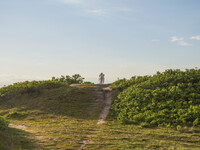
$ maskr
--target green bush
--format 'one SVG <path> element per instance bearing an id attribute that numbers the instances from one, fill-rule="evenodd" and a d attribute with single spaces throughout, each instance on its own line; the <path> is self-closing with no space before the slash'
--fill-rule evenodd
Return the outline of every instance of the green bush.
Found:
<path id="1" fill-rule="evenodd" d="M 177 126 L 177 131 L 182 132 L 183 130 L 182 126 L 178 125 Z"/>
<path id="2" fill-rule="evenodd" d="M 95 84 L 93 82 L 86 81 L 86 82 L 81 83 L 83 84 L 87 84 L 85 85 L 90 84 Z"/>
<path id="3" fill-rule="evenodd" d="M 80 76 L 82 75 L 76 74 L 75 74 L 71 76 L 68 75 L 64 76 L 63 75 L 59 78 L 52 77 L 52 81 L 57 81 L 64 82 L 70 84 L 82 84 L 84 82 L 84 78 L 82 77 Z"/>
<path id="4" fill-rule="evenodd" d="M 1 116 L 0 117 L 0 131 L 5 130 L 8 128 L 8 124 L 5 119 Z"/>
<path id="5" fill-rule="evenodd" d="M 116 115 L 119 121 L 123 123 L 135 123 L 137 124 L 142 123 L 146 123 L 152 126 L 167 126 L 188 125 L 199 126 L 200 124 L 199 117 L 200 119 L 200 70 L 194 69 L 189 69 L 185 71 L 181 71 L 177 69 L 178 70 L 167 70 L 163 73 L 157 72 L 157 74 L 152 76 L 134 77 L 129 80 L 125 80 L 119 81 L 113 84 L 116 88 L 120 88 L 122 92 L 121 91 L 115 100 L 114 100 L 112 108 L 112 113 Z"/>
<path id="6" fill-rule="evenodd" d="M 9 112 L 6 116 L 6 118 L 8 118 L 11 119 L 9 118 L 15 119 L 22 118 L 26 116 L 26 114 L 18 112 Z"/>
<path id="7" fill-rule="evenodd" d="M 58 81 L 46 80 L 48 81 L 33 81 L 31 82 L 27 81 L 23 82 L 15 83 L 12 85 L 7 86 L 2 88 L 0 88 L 0 99 L 4 99 L 3 98 L 16 96 L 18 94 L 27 94 L 36 93 L 40 93 L 40 90 L 43 89 L 48 89 L 55 88 L 63 86 L 68 85 L 68 83 L 66 83 Z"/>
<path id="8" fill-rule="evenodd" d="M 19 94 L 39 94 L 41 89 L 47 89 L 56 88 L 72 84 L 82 84 L 84 80 L 84 78 L 80 76 L 82 75 L 76 74 L 74 75 L 71 76 L 71 77 L 67 75 L 68 76 L 62 76 L 59 78 L 52 77 L 52 80 L 40 81 L 30 81 L 32 82 L 27 81 L 23 82 L 15 83 L 12 85 L 7 86 L 2 88 L 0 88 L 0 100 L 9 97 L 13 97 Z"/>

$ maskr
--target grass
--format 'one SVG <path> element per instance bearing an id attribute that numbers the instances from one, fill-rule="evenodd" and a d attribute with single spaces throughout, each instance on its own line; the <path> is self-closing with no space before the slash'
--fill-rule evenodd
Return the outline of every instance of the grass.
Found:
<path id="1" fill-rule="evenodd" d="M 124 125 L 119 123 L 115 121 L 109 121 L 108 119 L 107 123 L 101 126 L 99 132 L 90 138 L 90 140 L 94 142 L 93 143 L 87 144 L 87 148 L 92 150 L 99 149 L 108 150 L 113 149 L 111 150 L 136 149 L 145 149 L 152 150 L 150 149 L 171 150 L 189 150 L 193 149 L 196 150 L 200 149 L 200 129 L 198 128 L 187 128 L 182 132 L 176 131 L 175 129 L 167 128 L 143 128 L 139 125 Z"/>
<path id="2" fill-rule="evenodd" d="M 30 137 L 34 136 L 32 134 L 21 130 L 10 128 L 8 130 L 4 131 L 0 131 L 0 149 L 3 150 L 20 150 L 37 149 L 39 148 L 40 150 L 40 145 L 39 145 L 32 140 L 31 139 Z"/>
<path id="3" fill-rule="evenodd" d="M 97 122 L 102 106 L 102 102 L 103 94 L 101 98 L 96 93 L 97 87 L 77 87 L 71 88 L 73 87 L 64 86 L 64 87 L 46 90 L 45 89 L 38 93 L 20 95 L 4 101 L 0 101 L 0 114 L 7 118 L 10 123 L 16 126 L 16 128 L 9 128 L 8 130 L 0 132 L 0 149 L 5 150 L 29 150 L 36 149 L 34 150 L 58 149 L 64 150 L 77 149 L 81 147 L 82 143 L 86 142 L 84 149 L 93 150 L 111 150 L 142 149 L 151 150 L 155 149 L 166 150 L 196 150 L 200 149 L 200 128 L 183 128 L 181 132 L 171 128 L 147 128 L 143 125 L 124 125 L 117 122 L 110 116 L 105 124 L 98 126 Z"/>
<path id="4" fill-rule="evenodd" d="M 49 90 L 44 90 L 38 95 L 31 95 L 27 94 L 3 101 L 0 102 L 0 114 L 6 116 L 10 123 L 17 125 L 24 126 L 25 128 L 23 132 L 18 132 L 18 136 L 23 136 L 22 142 L 15 142 L 15 140 L 7 141 L 13 144 L 8 144 L 9 149 L 16 149 L 13 147 L 25 147 L 32 144 L 27 144 L 27 141 L 35 143 L 30 146 L 29 149 L 74 149 L 80 145 L 79 143 L 82 139 L 86 139 L 88 134 L 92 132 L 97 129 L 96 123 L 98 119 L 99 114 L 101 110 L 101 103 L 98 99 L 94 94 L 94 88 L 72 88 L 68 86 Z M 10 139 L 8 138 L 17 132 L 10 132 L 5 139 Z M 14 130 L 13 128 L 8 130 Z M 23 133 L 26 132 L 27 134 Z"/>

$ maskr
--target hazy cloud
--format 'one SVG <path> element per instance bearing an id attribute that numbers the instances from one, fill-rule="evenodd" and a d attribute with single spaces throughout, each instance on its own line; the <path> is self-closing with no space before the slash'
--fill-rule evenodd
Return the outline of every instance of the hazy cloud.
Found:
<path id="1" fill-rule="evenodd" d="M 98 8 L 94 9 L 96 8 L 92 9 L 88 8 L 89 9 L 85 9 L 85 12 L 93 15 L 107 17 L 111 16 L 111 14 L 114 14 L 116 12 L 128 12 L 132 11 L 132 9 L 125 7 L 113 7 L 109 8 L 105 9 L 107 8 L 100 9 Z M 92 2 L 88 0 L 57 0 L 59 1 L 66 4 L 82 4 L 88 2 Z"/>
<path id="2" fill-rule="evenodd" d="M 109 16 L 113 15 L 118 12 L 129 12 L 132 10 L 130 8 L 118 7 L 112 7 L 114 8 L 104 9 L 91 9 L 87 10 L 88 13 L 98 16 L 111 17 Z"/>
<path id="3" fill-rule="evenodd" d="M 128 12 L 132 11 L 132 9 L 124 7 L 114 7 L 113 9 L 117 11 L 121 11 Z"/>
<path id="4" fill-rule="evenodd" d="M 192 45 L 184 41 L 180 41 L 179 40 L 178 45 L 183 46 L 192 46 Z"/>
<path id="5" fill-rule="evenodd" d="M 193 36 L 189 38 L 192 40 L 200 40 L 200 35 L 196 35 L 198 36 Z"/>
<path id="6" fill-rule="evenodd" d="M 102 9 L 94 9 L 90 10 L 87 10 L 87 12 L 91 14 L 100 16 L 109 17 L 110 16 L 110 12 L 108 10 Z"/>
<path id="7" fill-rule="evenodd" d="M 171 37 L 171 41 L 170 39 L 171 42 L 182 41 L 185 39 L 181 37 L 172 36 L 174 37 Z"/>
<path id="8" fill-rule="evenodd" d="M 174 36 L 170 38 L 172 39 L 170 41 L 172 42 L 176 42 L 178 45 L 183 46 L 193 46 L 189 43 L 185 42 L 183 37 L 178 37 Z"/>

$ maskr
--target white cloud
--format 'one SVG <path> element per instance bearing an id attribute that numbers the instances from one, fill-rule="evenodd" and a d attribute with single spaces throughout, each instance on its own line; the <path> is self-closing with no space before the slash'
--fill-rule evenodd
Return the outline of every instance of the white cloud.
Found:
<path id="1" fill-rule="evenodd" d="M 110 12 L 108 10 L 100 9 L 94 9 L 92 10 L 87 10 L 87 12 L 92 14 L 95 15 L 101 16 L 108 17 L 110 16 Z"/>
<path id="2" fill-rule="evenodd" d="M 192 45 L 184 41 L 180 41 L 179 40 L 178 45 L 183 46 L 192 46 Z"/>
<path id="3" fill-rule="evenodd" d="M 183 37 L 178 37 L 174 36 L 170 38 L 172 39 L 170 41 L 172 42 L 176 42 L 178 45 L 183 46 L 193 46 L 189 43 L 185 42 Z"/>
<path id="4" fill-rule="evenodd" d="M 133 11 L 129 8 L 119 7 L 112 7 L 114 8 L 104 9 L 95 9 L 87 10 L 88 13 L 98 16 L 110 17 L 112 14 L 112 17 L 115 13 L 120 12 L 128 12 Z"/>
<path id="5" fill-rule="evenodd" d="M 98 16 L 109 17 L 115 13 L 120 12 L 130 12 L 133 10 L 127 7 L 112 7 L 110 8 L 105 9 L 100 9 L 96 8 L 92 9 L 89 8 L 85 10 L 85 12 L 90 14 Z M 91 2 L 91 0 L 57 0 L 59 1 L 66 4 L 71 4 L 75 5 L 84 4 L 88 2 Z"/>
<path id="6" fill-rule="evenodd" d="M 200 40 L 200 35 L 196 35 L 198 36 L 193 36 L 189 38 L 192 40 Z"/>
<path id="7" fill-rule="evenodd" d="M 181 37 L 179 37 L 181 38 L 174 36 L 170 38 L 172 39 L 170 40 L 171 42 L 182 41 L 185 39 Z"/>

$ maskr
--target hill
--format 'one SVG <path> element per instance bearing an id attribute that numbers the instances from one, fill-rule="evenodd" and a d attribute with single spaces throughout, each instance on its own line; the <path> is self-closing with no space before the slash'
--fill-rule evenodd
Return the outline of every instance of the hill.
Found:
<path id="1" fill-rule="evenodd" d="M 200 130 L 198 126 L 180 126 L 182 127 L 177 129 L 172 127 L 158 126 L 150 126 L 144 122 L 135 123 L 127 121 L 122 124 L 121 121 L 117 121 L 118 112 L 124 112 L 124 108 L 115 109 L 118 104 L 124 104 L 124 96 L 127 95 L 128 100 L 135 100 L 127 91 L 131 90 L 132 92 L 134 86 L 146 85 L 146 81 L 153 77 L 137 77 L 136 79 L 132 78 L 131 80 L 121 80 L 113 83 L 113 101 L 111 112 L 109 116 L 104 124 L 100 123 L 101 119 L 106 117 L 101 113 L 108 110 L 106 99 L 111 96 L 109 91 L 98 85 L 89 84 L 90 86 L 84 85 L 71 87 L 65 80 L 55 79 L 48 81 L 38 81 L 19 83 L 6 87 L 0 89 L 0 115 L 5 119 L 0 119 L 0 149 L 16 150 L 20 149 L 27 150 L 36 149 L 34 150 L 51 149 L 64 149 L 69 150 L 88 149 L 93 150 L 130 149 L 200 149 Z M 134 106 L 127 103 L 127 108 Z M 159 82 L 155 82 L 155 86 L 158 86 Z M 138 94 L 139 95 L 143 93 L 142 89 Z M 157 75 L 153 78 L 157 79 Z"/>
<path id="2" fill-rule="evenodd" d="M 96 123 L 99 118 L 99 114 L 102 108 L 102 104 L 101 95 L 96 97 L 96 89 L 98 92 L 98 88 L 83 88 L 71 87 L 66 84 L 61 84 L 58 86 L 53 86 L 50 88 L 44 88 L 40 87 L 36 89 L 33 86 L 19 90 L 13 90 L 12 94 L 4 96 L 0 101 L 0 115 L 3 115 L 9 121 L 13 131 L 9 130 L 10 135 L 7 134 L 7 139 L 3 137 L 3 132 L 2 134 L 0 143 L 4 143 L 4 149 L 8 149 L 12 148 L 19 149 L 33 149 L 37 147 L 38 150 L 40 147 L 46 149 L 55 149 L 53 148 L 63 149 L 67 147 L 71 148 L 79 146 L 78 142 L 85 138 L 91 132 L 95 129 Z M 20 139 L 16 137 L 22 137 L 23 135 L 24 139 L 20 140 Z M 15 130 L 12 128 L 16 128 Z"/>

